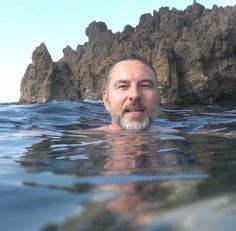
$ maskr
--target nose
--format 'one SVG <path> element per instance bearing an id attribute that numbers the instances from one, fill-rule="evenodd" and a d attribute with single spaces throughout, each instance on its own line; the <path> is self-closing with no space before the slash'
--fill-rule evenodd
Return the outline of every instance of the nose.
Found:
<path id="1" fill-rule="evenodd" d="M 141 97 L 139 90 L 137 86 L 132 86 L 134 87 L 131 87 L 129 94 L 129 100 L 132 101 L 139 101 Z"/>

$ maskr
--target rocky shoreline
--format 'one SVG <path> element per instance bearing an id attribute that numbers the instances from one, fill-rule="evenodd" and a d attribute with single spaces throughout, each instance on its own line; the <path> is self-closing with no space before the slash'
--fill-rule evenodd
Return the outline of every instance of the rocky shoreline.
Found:
<path id="1" fill-rule="evenodd" d="M 104 70 L 114 56 L 131 53 L 142 54 L 153 66 L 157 71 L 161 103 L 176 104 L 210 104 L 219 103 L 236 104 L 236 7 L 219 7 L 215 5 L 209 10 L 194 1 L 193 5 L 189 6 L 183 11 L 164 7 L 155 12 L 141 15 L 139 24 L 135 27 L 127 25 L 122 32 L 114 33 L 108 29 L 104 22 L 92 22 L 85 31 L 89 39 L 84 45 L 79 45 L 75 51 L 68 46 L 63 49 L 64 57 L 57 62 L 53 61 L 44 42 L 34 50 L 32 57 L 32 62 L 28 67 L 22 79 L 20 103 L 42 103 L 54 101 L 72 101 L 82 99 L 89 99 L 96 100 L 100 99 L 106 78 Z"/>

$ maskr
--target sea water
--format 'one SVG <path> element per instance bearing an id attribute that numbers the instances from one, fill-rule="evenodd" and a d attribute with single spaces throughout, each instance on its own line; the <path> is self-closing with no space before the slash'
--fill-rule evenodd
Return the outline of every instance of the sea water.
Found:
<path id="1" fill-rule="evenodd" d="M 146 230 L 181 231 L 210 230 L 219 231 L 236 230 L 236 107 L 224 107 L 216 105 L 198 107 L 162 106 L 154 124 L 179 131 L 174 133 L 154 132 L 109 132 L 88 130 L 92 128 L 102 126 L 110 123 L 110 119 L 101 102 L 76 101 L 72 102 L 27 105 L 7 104 L 0 104 L 0 230 L 8 231 L 99 230 Z"/>

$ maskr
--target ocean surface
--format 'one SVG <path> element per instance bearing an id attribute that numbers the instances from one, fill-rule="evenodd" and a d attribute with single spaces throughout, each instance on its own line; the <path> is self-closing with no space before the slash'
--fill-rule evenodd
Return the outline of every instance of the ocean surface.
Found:
<path id="1" fill-rule="evenodd" d="M 162 106 L 159 114 L 154 124 L 168 128 L 178 129 L 177 133 L 149 132 L 99 132 L 86 129 L 109 124 L 110 119 L 101 102 L 79 101 L 75 102 L 58 102 L 46 104 L 23 105 L 11 104 L 0 104 L 0 230 L 9 231 L 52 231 L 103 230 L 182 231 L 193 231 L 198 230 L 205 231 L 236 231 L 236 107 L 223 107 L 218 105 L 181 107 L 177 106 Z"/>

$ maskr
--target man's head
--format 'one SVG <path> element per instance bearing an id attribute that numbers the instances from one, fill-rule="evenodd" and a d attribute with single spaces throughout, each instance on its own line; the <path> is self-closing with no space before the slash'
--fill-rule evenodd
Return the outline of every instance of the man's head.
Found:
<path id="1" fill-rule="evenodd" d="M 148 129 L 157 113 L 159 96 L 158 98 L 156 72 L 145 59 L 135 56 L 131 56 L 122 58 L 115 62 L 109 67 L 106 88 L 103 92 L 103 101 L 107 110 L 111 115 L 112 118 L 111 129 L 115 130 L 120 129 L 139 131 Z"/>

